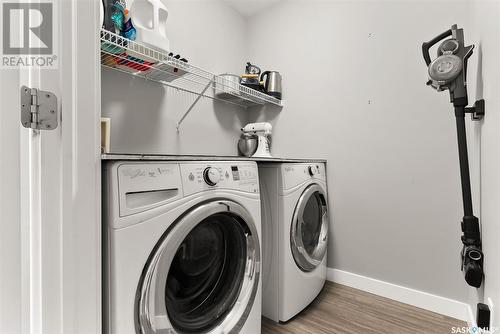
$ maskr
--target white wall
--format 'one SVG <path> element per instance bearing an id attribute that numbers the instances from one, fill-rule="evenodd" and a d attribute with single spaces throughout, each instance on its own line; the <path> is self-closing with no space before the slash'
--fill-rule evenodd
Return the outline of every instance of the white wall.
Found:
<path id="1" fill-rule="evenodd" d="M 458 162 L 454 114 L 447 93 L 438 93 L 426 86 L 427 72 L 421 53 L 421 43 L 449 28 L 454 23 L 463 24 L 466 18 L 465 4 L 456 2 L 403 1 L 349 2 L 327 1 L 286 1 L 250 18 L 248 28 L 250 59 L 266 69 L 276 69 L 283 73 L 285 106 L 281 113 L 261 111 L 250 114 L 251 120 L 268 120 L 274 123 L 273 154 L 280 156 L 328 158 L 328 171 L 332 218 L 331 240 L 328 266 L 461 301 L 467 300 L 467 289 L 459 267 L 461 203 Z"/>
<path id="2" fill-rule="evenodd" d="M 237 155 L 237 142 L 247 111 L 233 105 L 204 98 L 198 103 L 182 125 L 178 134 L 174 126 L 195 99 L 197 95 L 182 92 L 151 82 L 147 83 L 141 79 L 130 80 L 130 76 L 107 69 L 102 70 L 102 117 L 111 117 L 111 151 L 117 153 L 209 154 Z M 219 73 L 231 72 L 236 73 L 243 71 L 246 59 L 245 20 L 232 9 L 219 1 L 187 1 L 171 0 L 166 3 L 170 14 L 166 24 L 172 51 L 186 57 L 192 64 Z M 194 86 L 200 92 L 204 87 Z"/>
<path id="3" fill-rule="evenodd" d="M 500 234 L 499 213 L 500 191 L 500 67 L 498 63 L 500 56 L 500 3 L 496 1 L 485 1 L 475 0 L 470 3 L 468 10 L 471 16 L 466 37 L 469 42 L 476 44 L 475 53 L 471 60 L 468 80 L 469 98 L 471 104 L 477 99 L 484 98 L 486 105 L 486 115 L 484 120 L 470 125 L 469 147 L 474 161 L 481 161 L 472 165 L 472 174 L 477 177 L 473 181 L 476 187 L 476 202 L 475 208 L 476 214 L 480 216 L 482 227 L 483 250 L 485 255 L 484 269 L 485 273 L 485 280 L 484 285 L 480 290 L 470 289 L 470 295 L 469 302 L 472 310 L 476 311 L 476 303 L 491 300 L 496 308 L 492 326 L 500 327 L 500 321 L 498 311 L 500 304 L 500 246 L 498 241 Z"/>

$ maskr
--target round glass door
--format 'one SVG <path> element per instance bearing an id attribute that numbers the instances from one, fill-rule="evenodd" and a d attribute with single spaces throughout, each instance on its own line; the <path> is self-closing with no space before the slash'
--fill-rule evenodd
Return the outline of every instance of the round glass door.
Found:
<path id="1" fill-rule="evenodd" d="M 140 333 L 238 333 L 250 313 L 257 290 L 260 270 L 260 257 L 258 236 L 252 219 L 246 210 L 236 203 L 228 201 L 218 201 L 203 205 L 193 210 L 176 223 L 171 231 L 167 231 L 156 247 L 146 266 L 139 288 L 138 313 L 137 321 Z"/>
<path id="2" fill-rule="evenodd" d="M 292 220 L 291 233 L 291 248 L 294 259 L 298 267 L 302 270 L 308 272 L 313 270 L 320 265 L 324 258 L 327 250 L 328 226 L 327 207 L 326 198 L 321 187 L 316 184 L 312 184 L 304 190 L 298 201 Z"/>

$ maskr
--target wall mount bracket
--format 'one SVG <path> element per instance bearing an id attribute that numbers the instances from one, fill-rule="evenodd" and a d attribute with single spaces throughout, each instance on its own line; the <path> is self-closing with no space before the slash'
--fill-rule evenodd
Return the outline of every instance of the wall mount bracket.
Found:
<path id="1" fill-rule="evenodd" d="M 470 113 L 471 115 L 471 120 L 474 121 L 478 121 L 482 120 L 485 114 L 485 103 L 484 99 L 481 99 L 476 101 L 472 107 L 466 107 L 465 109 L 465 113 Z"/>

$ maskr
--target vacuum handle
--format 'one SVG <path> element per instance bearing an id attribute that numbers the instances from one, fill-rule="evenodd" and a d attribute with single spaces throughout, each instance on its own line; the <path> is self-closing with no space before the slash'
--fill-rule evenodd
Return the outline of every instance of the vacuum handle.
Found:
<path id="1" fill-rule="evenodd" d="M 463 61 L 463 78 L 464 82 L 467 82 L 467 66 L 468 60 L 471 56 L 473 53 L 474 47 L 476 46 L 472 45 L 469 47 L 468 48 L 467 52 L 464 56 Z"/>
<path id="2" fill-rule="evenodd" d="M 422 50 L 423 56 L 427 66 L 429 66 L 431 62 L 430 54 L 429 53 L 429 49 L 434 45 L 445 38 L 452 35 L 452 30 L 450 29 L 446 31 L 437 36 L 431 40 L 422 44 Z"/>

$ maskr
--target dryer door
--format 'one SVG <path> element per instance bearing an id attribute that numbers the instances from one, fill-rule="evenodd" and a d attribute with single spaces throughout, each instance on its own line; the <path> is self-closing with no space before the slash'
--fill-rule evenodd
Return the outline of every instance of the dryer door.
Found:
<path id="1" fill-rule="evenodd" d="M 320 265 L 324 258 L 327 250 L 328 226 L 327 207 L 326 196 L 321 187 L 317 184 L 312 184 L 306 188 L 298 200 L 292 220 L 291 233 L 291 248 L 294 259 L 298 267 L 302 270 L 308 272 L 313 270 Z"/>
<path id="2" fill-rule="evenodd" d="M 136 320 L 137 332 L 146 334 L 157 333 L 239 333 L 252 308 L 257 293 L 260 271 L 260 245 L 256 227 L 250 214 L 240 205 L 234 202 L 222 200 L 200 205 L 181 217 L 163 236 L 157 244 L 146 265 L 138 289 L 138 295 L 136 307 Z"/>

